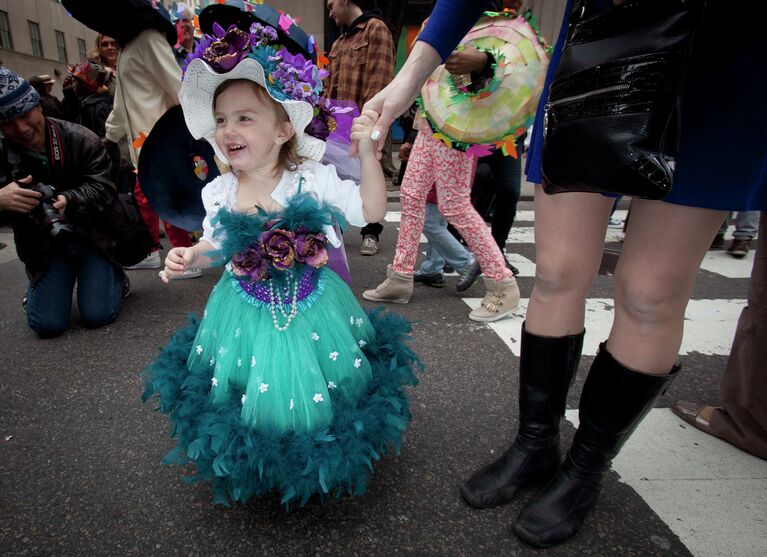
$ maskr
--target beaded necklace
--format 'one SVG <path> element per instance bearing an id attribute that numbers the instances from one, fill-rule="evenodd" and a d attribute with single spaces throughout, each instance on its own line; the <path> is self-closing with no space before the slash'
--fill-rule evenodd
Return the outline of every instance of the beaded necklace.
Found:
<path id="1" fill-rule="evenodd" d="M 284 298 L 274 291 L 274 279 L 268 279 L 269 287 L 269 306 L 274 327 L 280 332 L 286 331 L 298 313 L 298 293 L 300 280 L 292 276 L 291 272 L 285 272 L 286 283 L 284 289 Z M 274 306 L 279 306 L 279 311 L 283 318 L 287 320 L 283 326 L 279 324 L 276 311 Z M 285 311 L 283 299 L 290 299 L 290 312 Z M 300 193 L 303 185 L 303 177 L 299 175 L 298 182 L 298 193 Z"/>
<path id="2" fill-rule="evenodd" d="M 291 301 L 290 304 L 290 310 L 288 313 L 284 308 L 284 304 L 279 294 L 274 292 L 274 280 L 269 278 L 269 305 L 274 327 L 281 332 L 287 330 L 293 320 L 297 316 L 298 310 L 298 297 L 299 281 L 287 273 L 286 276 L 286 284 L 284 288 L 284 296 L 286 299 L 290 296 Z M 282 317 L 288 319 L 283 326 L 279 324 L 274 306 L 278 306 Z M 290 294 L 292 282 L 292 297 Z"/>

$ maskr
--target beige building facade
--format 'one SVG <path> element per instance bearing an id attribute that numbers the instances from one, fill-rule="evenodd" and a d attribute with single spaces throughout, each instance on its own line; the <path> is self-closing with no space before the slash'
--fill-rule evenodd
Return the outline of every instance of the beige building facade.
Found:
<path id="1" fill-rule="evenodd" d="M 84 57 L 85 53 L 94 50 L 97 34 L 69 16 L 58 0 L 0 0 L 0 58 L 2 65 L 18 73 L 27 79 L 35 75 L 48 74 L 56 80 L 53 90 L 54 94 L 61 97 L 61 82 L 66 76 L 66 65 L 75 63 Z"/>

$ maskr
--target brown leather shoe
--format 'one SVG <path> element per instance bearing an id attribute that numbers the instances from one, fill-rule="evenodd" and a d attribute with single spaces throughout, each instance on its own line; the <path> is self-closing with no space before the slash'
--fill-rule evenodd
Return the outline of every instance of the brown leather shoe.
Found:
<path id="1" fill-rule="evenodd" d="M 677 400 L 671 406 L 671 410 L 684 421 L 698 429 L 708 434 L 713 434 L 710 429 L 710 425 L 709 418 L 713 410 L 719 407 L 704 405 L 681 400 Z"/>
<path id="2" fill-rule="evenodd" d="M 751 240 L 734 239 L 731 244 L 727 251 L 728 254 L 736 258 L 742 258 L 746 256 L 750 250 L 751 244 Z"/>

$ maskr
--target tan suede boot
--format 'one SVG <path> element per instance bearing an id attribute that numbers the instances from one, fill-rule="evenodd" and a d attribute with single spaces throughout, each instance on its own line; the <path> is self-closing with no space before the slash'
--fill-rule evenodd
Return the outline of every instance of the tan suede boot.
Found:
<path id="1" fill-rule="evenodd" d="M 469 316 L 473 321 L 490 322 L 498 320 L 513 312 L 518 307 L 520 296 L 519 290 L 515 278 L 511 278 L 498 281 L 483 277 L 487 292 L 481 303 L 480 307 L 472 311 Z"/>
<path id="2" fill-rule="evenodd" d="M 382 283 L 373 290 L 368 290 L 363 293 L 362 297 L 367 300 L 377 302 L 407 304 L 412 295 L 414 287 L 413 279 L 412 275 L 392 271 Z"/>

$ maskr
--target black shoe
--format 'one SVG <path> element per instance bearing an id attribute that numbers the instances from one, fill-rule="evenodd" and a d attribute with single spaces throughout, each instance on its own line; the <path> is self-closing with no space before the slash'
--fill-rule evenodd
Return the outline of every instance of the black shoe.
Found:
<path id="1" fill-rule="evenodd" d="M 563 542 L 577 533 L 589 511 L 596 504 L 602 479 L 612 460 L 637 426 L 678 373 L 680 366 L 674 366 L 668 375 L 648 375 L 629 370 L 614 359 L 603 344 L 592 366 L 583 389 L 579 405 L 579 426 L 563 467 L 551 482 L 523 511 L 513 527 L 514 532 L 527 543 L 537 547 L 546 548 Z"/>
<path id="2" fill-rule="evenodd" d="M 22 306 L 26 314 L 27 310 L 28 296 L 26 295 L 24 295 L 21 302 L 22 304 Z"/>
<path id="3" fill-rule="evenodd" d="M 473 285 L 482 273 L 482 271 L 477 260 L 476 259 L 461 272 L 459 280 L 456 286 L 456 291 L 461 292 L 465 291 Z"/>
<path id="4" fill-rule="evenodd" d="M 455 272 L 455 270 L 452 266 L 445 264 L 443 268 L 443 273 L 451 273 Z"/>
<path id="5" fill-rule="evenodd" d="M 581 353 L 584 333 L 557 338 L 540 337 L 526 332 L 523 325 L 522 331 L 519 394 L 520 423 L 515 441 L 503 455 L 474 474 L 461 488 L 461 494 L 468 504 L 477 508 L 493 507 L 510 502 L 521 489 L 533 485 L 545 485 L 556 473 L 559 468 L 561 457 L 559 446 L 559 425 L 565 409 L 567 394 L 577 369 Z"/>
<path id="6" fill-rule="evenodd" d="M 518 268 L 517 268 L 507 260 L 506 261 L 506 267 L 510 270 L 511 270 L 514 276 L 518 276 L 520 272 Z"/>
<path id="7" fill-rule="evenodd" d="M 429 286 L 433 287 L 438 288 L 444 287 L 445 282 L 443 273 L 423 273 L 419 271 L 413 272 L 413 281 Z"/>
<path id="8" fill-rule="evenodd" d="M 717 234 L 711 244 L 711 245 L 709 249 L 713 250 L 717 249 L 724 249 L 726 244 L 725 243 L 724 235 L 722 234 Z"/>

